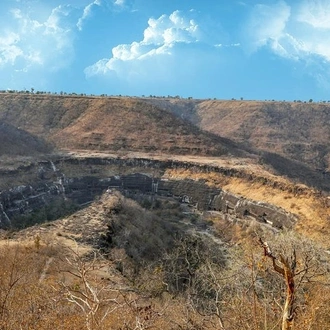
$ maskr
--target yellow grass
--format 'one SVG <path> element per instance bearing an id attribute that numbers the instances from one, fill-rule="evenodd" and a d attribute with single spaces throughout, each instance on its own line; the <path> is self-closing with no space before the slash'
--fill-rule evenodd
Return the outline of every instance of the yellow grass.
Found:
<path id="1" fill-rule="evenodd" d="M 200 173 L 189 170 L 167 170 L 165 177 L 178 180 L 183 179 L 190 179 L 197 180 L 201 179 L 206 180 L 207 184 L 211 185 L 252 200 L 265 202 L 282 208 L 288 212 L 292 213 L 298 216 L 299 220 L 296 225 L 296 230 L 309 237 L 317 240 L 322 244 L 327 244 L 328 236 L 330 233 L 330 226 L 329 221 L 330 215 L 330 211 L 327 205 L 327 199 L 323 197 L 318 197 L 313 190 L 304 187 L 304 194 L 295 194 L 289 190 L 284 190 L 277 189 L 271 186 L 264 185 L 259 182 L 254 182 L 239 178 L 226 177 L 220 174 L 214 173 Z M 284 182 L 282 177 L 279 181 Z M 290 187 L 289 181 L 287 186 Z"/>

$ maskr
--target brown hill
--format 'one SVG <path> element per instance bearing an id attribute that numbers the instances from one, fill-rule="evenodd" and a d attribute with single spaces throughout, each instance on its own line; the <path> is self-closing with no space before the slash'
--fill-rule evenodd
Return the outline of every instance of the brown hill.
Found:
<path id="1" fill-rule="evenodd" d="M 164 152 L 176 154 L 220 155 L 229 154 L 240 155 L 244 153 L 233 143 L 229 140 L 210 133 L 204 132 L 199 128 L 167 111 L 138 99 L 60 96 L 12 94 L 0 94 L 0 119 L 42 137 L 55 144 L 58 148 L 110 151 L 125 151 Z"/>
<path id="2" fill-rule="evenodd" d="M 31 156 L 39 154 L 48 153 L 51 151 L 51 146 L 41 139 L 21 129 L 15 127 L 0 120 L 0 156 L 6 155 L 15 156 L 17 155 L 22 156 Z"/>
<path id="3" fill-rule="evenodd" d="M 178 329 L 205 328 L 216 329 L 220 328 L 245 329 L 262 327 L 276 328 L 281 321 L 284 279 L 272 267 L 255 235 L 261 235 L 274 250 L 280 265 L 291 264 L 296 276 L 297 315 L 294 323 L 300 330 L 329 328 L 328 236 L 330 232 L 329 199 L 324 194 L 281 177 L 266 173 L 270 163 L 281 175 L 307 182 L 312 186 L 329 190 L 330 184 L 304 163 L 284 157 L 282 148 L 263 147 L 265 137 L 278 130 L 277 111 L 284 115 L 279 120 L 286 124 L 288 114 L 280 109 L 260 110 L 255 102 L 255 112 L 238 102 L 228 102 L 223 110 L 211 101 L 163 100 L 156 105 L 139 99 L 73 97 L 0 94 L 0 120 L 4 121 L 1 142 L 13 148 L 13 137 L 29 151 L 33 144 L 24 144 L 34 134 L 54 142 L 58 147 L 77 151 L 53 161 L 44 162 L 40 180 L 48 190 L 47 180 L 56 183 L 55 195 L 66 199 L 69 192 L 62 183 L 73 176 L 91 179 L 94 175 L 100 178 L 126 171 L 149 173 L 153 191 L 157 161 L 163 159 L 165 164 L 157 170 L 160 179 L 178 181 L 177 190 L 186 190 L 188 199 L 209 190 L 188 182 L 203 183 L 208 187 L 228 193 L 235 206 L 225 203 L 226 208 L 213 208 L 206 212 L 198 212 L 197 204 L 180 202 L 179 195 L 159 194 L 139 194 L 134 188 L 133 194 L 141 206 L 108 187 L 103 196 L 67 218 L 33 227 L 19 233 L 5 232 L 0 251 L 3 280 L 0 284 L 5 297 L 0 323 L 6 328 L 16 329 L 23 325 L 33 329 L 132 328 Z M 265 212 L 260 218 L 252 209 L 247 209 L 245 199 L 269 203 L 297 216 L 295 228 L 288 233 L 274 227 Z M 259 146 L 263 149 L 253 161 L 231 156 L 243 154 L 234 142 L 196 128 L 192 122 L 222 135 L 238 134 L 234 138 L 251 148 Z M 19 175 L 35 180 L 39 168 L 31 166 L 31 171 L 13 171 L 7 174 L 11 183 Z M 45 199 L 42 191 L 27 200 L 20 189 L 15 189 L 21 203 L 13 203 L 14 207 L 27 205 L 36 198 Z M 132 158 L 132 153 L 116 154 L 111 161 L 105 157 L 107 151 L 124 151 L 135 150 L 144 158 Z M 96 186 L 83 181 L 72 189 L 74 194 L 86 188 L 94 190 Z M 158 151 L 183 155 L 151 154 L 146 151 Z M 243 206 L 241 219 L 236 212 L 236 205 Z M 298 141 L 300 133 L 292 132 L 292 141 Z M 42 208 L 38 214 L 46 219 L 46 209 Z M 92 308 L 98 312 L 89 324 Z M 11 221 L 1 204 L 3 218 Z M 178 238 L 180 227 L 187 237 Z M 281 132 L 277 141 L 285 143 Z M 280 129 L 287 133 L 289 124 Z M 7 124 L 26 129 L 28 133 Z M 210 154 L 227 156 L 211 158 Z M 274 116 L 274 123 L 266 121 Z M 304 235 L 315 240 L 310 242 Z M 98 255 L 101 250 L 107 255 Z M 27 216 L 36 217 L 32 212 Z"/>
<path id="4" fill-rule="evenodd" d="M 183 118 L 192 122 L 202 129 L 257 149 L 279 154 L 288 158 L 301 162 L 314 169 L 319 169 L 323 171 L 330 171 L 330 150 L 328 141 L 330 137 L 330 104 L 321 103 L 283 102 L 237 101 L 197 100 L 186 100 L 172 99 L 168 100 L 156 99 L 151 99 L 147 102 L 164 107 Z"/>
<path id="5" fill-rule="evenodd" d="M 79 150 L 109 152 L 125 152 L 135 151 L 147 153 L 206 156 L 247 156 L 252 157 L 274 173 L 322 190 L 329 190 L 328 174 L 329 162 L 329 148 L 326 141 L 330 134 L 327 124 L 330 106 L 322 104 L 310 104 L 275 102 L 196 100 L 89 97 L 2 93 L 0 97 L 0 120 L 25 130 L 50 142 L 58 148 L 73 151 Z M 23 144 L 17 143 L 25 150 L 30 150 Z"/>

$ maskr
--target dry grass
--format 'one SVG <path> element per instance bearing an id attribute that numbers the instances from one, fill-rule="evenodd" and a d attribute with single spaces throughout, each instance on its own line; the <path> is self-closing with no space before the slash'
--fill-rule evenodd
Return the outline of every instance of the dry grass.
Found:
<path id="1" fill-rule="evenodd" d="M 0 120 L 0 156 L 4 157 L 13 156 L 38 156 L 38 155 L 51 152 L 52 148 L 46 142 L 39 138 L 21 129 L 15 127 Z"/>
<path id="2" fill-rule="evenodd" d="M 231 142 L 218 136 L 202 131 L 195 126 L 177 117 L 170 112 L 161 109 L 137 99 L 125 98 L 100 98 L 35 95 L 24 95 L 16 94 L 10 95 L 0 94 L 0 118 L 13 125 L 50 141 L 60 148 L 115 151 L 130 150 L 152 152 L 164 152 L 176 154 L 220 155 L 227 154 L 229 150 L 233 154 L 238 154 L 242 152 Z"/>
<path id="3" fill-rule="evenodd" d="M 330 225 L 329 221 L 330 215 L 329 202 L 327 198 L 318 195 L 312 189 L 302 186 L 302 193 L 295 192 L 293 184 L 283 178 L 279 177 L 278 182 L 285 184 L 286 189 L 278 189 L 273 186 L 266 185 L 256 180 L 252 181 L 242 178 L 237 178 L 229 177 L 216 173 L 206 173 L 194 172 L 190 170 L 167 170 L 165 177 L 177 180 L 189 179 L 200 180 L 205 180 L 207 184 L 211 185 L 252 200 L 265 202 L 280 207 L 289 212 L 297 215 L 299 220 L 296 226 L 297 231 L 319 242 L 328 247 L 327 238 L 330 233 Z M 272 179 L 276 181 L 274 176 Z"/>
<path id="4" fill-rule="evenodd" d="M 315 168 L 330 169 L 330 152 L 328 144 L 330 133 L 329 125 L 324 124 L 330 121 L 330 104 L 320 103 L 280 102 L 202 100 L 198 101 L 174 100 L 162 101 L 161 105 L 176 113 L 180 112 L 185 118 L 205 130 L 213 133 L 256 148 L 281 154 L 289 158 L 304 162 Z"/>
<path id="5" fill-rule="evenodd" d="M 89 243 L 92 237 L 99 236 L 112 209 L 118 210 L 118 195 L 105 194 L 102 198 L 88 207 L 65 219 L 27 229 L 16 234 L 12 240 L 7 240 L 0 245 L 0 256 L 2 267 L 2 274 L 0 282 L 0 303 L 3 313 L 0 317 L 0 325 L 3 330 L 19 329 L 79 329 L 115 329 L 119 330 L 138 329 L 213 329 L 219 329 L 219 320 L 214 313 L 204 313 L 197 310 L 193 299 L 197 291 L 177 293 L 163 292 L 165 287 L 163 275 L 166 268 L 158 263 L 145 264 L 142 271 L 136 274 L 135 280 L 131 281 L 116 269 L 117 262 L 126 257 L 123 249 L 116 248 L 112 250 L 113 259 L 105 259 Z M 259 330 L 276 326 L 281 314 L 280 308 L 273 301 L 280 301 L 282 292 L 280 278 L 271 274 L 262 257 L 262 252 L 252 239 L 234 225 L 229 231 L 240 240 L 241 245 L 227 245 L 228 264 L 217 264 L 213 257 L 196 272 L 196 290 L 202 286 L 212 300 L 210 288 L 217 281 L 215 288 L 222 294 L 219 306 L 222 320 L 228 330 Z M 302 330 L 315 329 L 322 324 L 324 329 L 328 324 L 328 309 L 325 298 L 330 295 L 327 289 L 323 288 L 322 300 L 314 290 L 306 290 L 302 301 L 304 310 L 299 312 L 296 325 Z M 130 210 L 131 220 L 141 212 L 141 208 L 130 202 L 127 206 Z M 79 298 L 88 300 L 90 307 L 79 308 Z M 172 265 L 178 255 L 174 252 L 172 258 L 166 255 L 167 264 Z M 226 188 L 239 187 L 239 181 L 227 182 Z M 91 306 L 97 307 L 94 314 L 89 314 Z M 290 200 L 290 194 L 284 193 L 284 200 Z M 205 262 L 199 253 L 205 253 L 204 249 L 195 255 Z M 189 259 L 196 245 L 186 254 Z M 218 272 L 209 272 L 210 267 L 214 267 Z M 315 290 L 322 290 L 321 285 L 315 285 Z M 260 188 L 260 192 L 267 195 L 267 191 Z M 6 292 L 10 292 L 10 299 L 6 299 Z M 185 247 L 181 240 L 179 247 Z M 139 245 L 143 245 L 143 240 L 139 240 Z M 242 182 L 240 187 L 245 188 Z"/>

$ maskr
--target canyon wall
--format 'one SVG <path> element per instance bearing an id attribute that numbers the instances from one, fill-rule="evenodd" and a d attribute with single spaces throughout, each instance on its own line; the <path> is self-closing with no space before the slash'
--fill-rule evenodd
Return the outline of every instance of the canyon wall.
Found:
<path id="1" fill-rule="evenodd" d="M 248 220 L 255 219 L 260 222 L 269 224 L 277 228 L 285 227 L 289 228 L 295 223 L 296 218 L 282 209 L 265 203 L 249 200 L 222 190 L 207 186 L 203 181 L 185 180 L 163 180 L 160 174 L 168 168 L 187 168 L 197 171 L 220 172 L 228 176 L 241 176 L 245 173 L 232 169 L 228 169 L 205 165 L 198 165 L 176 161 L 164 161 L 136 158 L 131 159 L 109 158 L 92 158 L 63 158 L 50 161 L 44 161 L 29 167 L 30 172 L 33 167 L 34 177 L 30 184 L 16 186 L 0 192 L 0 228 L 9 228 L 13 226 L 12 218 L 16 220 L 29 214 L 33 217 L 34 212 L 46 207 L 50 207 L 56 202 L 55 208 L 63 208 L 64 203 L 69 201 L 75 205 L 81 207 L 87 204 L 106 191 L 116 189 L 125 194 L 125 192 L 173 198 L 189 205 L 197 211 L 216 211 L 233 215 L 239 218 Z M 124 168 L 127 173 L 130 168 L 131 173 L 122 174 Z M 159 171 L 155 176 L 155 169 Z M 113 173 L 107 176 L 106 173 Z"/>

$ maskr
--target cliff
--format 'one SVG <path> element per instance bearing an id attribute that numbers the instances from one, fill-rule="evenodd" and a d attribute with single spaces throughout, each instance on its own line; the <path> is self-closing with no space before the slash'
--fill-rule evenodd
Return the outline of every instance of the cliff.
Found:
<path id="1" fill-rule="evenodd" d="M 245 172 L 213 166 L 192 164 L 178 161 L 165 161 L 145 159 L 95 158 L 67 158 L 40 162 L 34 165 L 35 177 L 29 184 L 16 186 L 0 192 L 0 227 L 5 228 L 27 226 L 39 221 L 52 220 L 91 202 L 106 191 L 114 189 L 120 191 L 125 195 L 131 195 L 161 196 L 165 196 L 190 205 L 195 209 L 201 211 L 213 210 L 235 214 L 236 217 L 248 220 L 254 219 L 260 222 L 268 223 L 278 228 L 286 227 L 291 228 L 297 219 L 280 208 L 269 204 L 250 200 L 208 185 L 204 181 L 186 180 L 169 180 L 162 177 L 167 169 L 192 169 L 201 173 L 220 173 L 228 177 L 242 177 Z M 80 174 L 78 168 L 83 167 L 89 171 Z M 125 167 L 126 174 L 120 174 L 120 168 Z M 252 179 L 251 174 L 245 173 L 247 179 Z M 69 176 L 71 172 L 76 172 L 76 176 Z M 134 172 L 139 168 L 142 173 Z M 160 171 L 155 175 L 155 169 Z M 99 167 L 99 171 L 94 170 Z M 288 188 L 283 185 L 283 189 Z"/>

